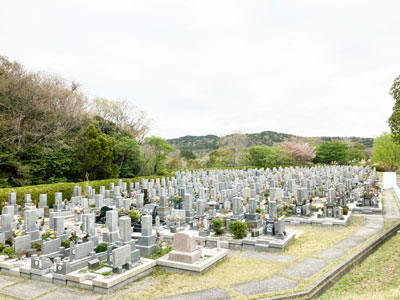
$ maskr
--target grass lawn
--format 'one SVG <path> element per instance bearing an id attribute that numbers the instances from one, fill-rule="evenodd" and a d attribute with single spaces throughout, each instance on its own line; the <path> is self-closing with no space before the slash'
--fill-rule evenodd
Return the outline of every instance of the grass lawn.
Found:
<path id="1" fill-rule="evenodd" d="M 381 246 L 376 252 L 371 255 L 361 264 L 356 266 L 337 283 L 320 297 L 319 300 L 327 300 L 335 299 L 348 300 L 352 299 L 357 300 L 361 300 L 400 299 L 400 253 L 399 249 L 400 241 L 400 235 L 398 234 Z"/>
<path id="2" fill-rule="evenodd" d="M 141 281 L 129 285 L 116 292 L 104 298 L 121 299 L 149 299 L 182 293 L 217 287 L 225 289 L 231 295 L 232 299 L 255 299 L 261 297 L 244 297 L 240 294 L 234 291 L 230 285 L 243 282 L 268 278 L 302 259 L 313 255 L 331 246 L 337 242 L 360 228 L 363 221 L 363 217 L 353 216 L 349 227 L 341 228 L 337 231 L 316 230 L 309 226 L 296 226 L 302 234 L 281 254 L 294 256 L 299 258 L 289 263 L 280 263 L 247 258 L 241 256 L 242 252 L 238 251 L 213 267 L 203 275 L 192 275 L 168 272 L 160 269 L 157 269 Z M 315 278 L 307 280 L 299 280 L 302 284 L 294 290 L 300 290 L 314 281 Z"/>

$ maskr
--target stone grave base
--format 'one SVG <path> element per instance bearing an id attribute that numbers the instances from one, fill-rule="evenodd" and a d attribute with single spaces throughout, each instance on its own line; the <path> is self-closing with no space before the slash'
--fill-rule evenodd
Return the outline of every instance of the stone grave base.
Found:
<path id="1" fill-rule="evenodd" d="M 156 265 L 156 261 L 142 258 L 140 264 L 134 266 L 131 270 L 127 270 L 120 274 L 113 274 L 109 276 L 104 276 L 100 274 L 92 273 L 89 272 L 85 273 L 80 273 L 77 271 L 67 274 L 67 284 L 71 286 L 73 285 L 88 289 L 92 289 L 96 292 L 107 293 L 112 291 L 123 286 L 144 276 L 150 273 Z"/>
<path id="2" fill-rule="evenodd" d="M 7 259 L 3 256 L 0 256 L 0 272 L 7 274 L 40 281 L 71 286 L 95 291 L 96 292 L 107 293 L 113 290 L 121 287 L 150 273 L 156 265 L 156 261 L 154 260 L 142 258 L 140 263 L 136 265 L 130 270 L 125 271 L 121 274 L 114 274 L 107 276 L 90 272 L 82 272 L 82 269 L 71 272 L 65 275 L 54 273 L 49 273 L 45 271 L 41 272 L 32 272 L 30 258 L 23 261 L 18 261 L 14 259 Z"/>
<path id="3" fill-rule="evenodd" d="M 360 207 L 355 205 L 357 204 L 353 203 L 349 204 L 349 210 L 350 210 L 355 214 L 377 214 L 381 215 L 382 213 L 382 201 L 379 201 L 379 207 Z"/>
<path id="4" fill-rule="evenodd" d="M 344 215 L 342 221 L 341 219 L 324 217 L 323 218 L 319 218 L 318 219 L 316 211 L 315 213 L 314 211 L 311 217 L 300 217 L 298 216 L 286 217 L 285 220 L 286 223 L 292 225 L 309 225 L 330 226 L 347 226 L 350 220 L 352 213 L 349 206 L 349 210 L 347 215 Z"/>
<path id="5" fill-rule="evenodd" d="M 228 254 L 228 249 L 219 249 L 219 250 L 215 248 L 211 249 L 207 248 L 202 248 L 203 258 L 193 264 L 185 263 L 169 260 L 169 254 L 157 259 L 157 265 L 166 270 L 187 273 L 197 274 L 201 274 L 212 266 L 219 261 L 225 258 Z"/>
<path id="6" fill-rule="evenodd" d="M 252 250 L 268 252 L 281 252 L 294 241 L 295 237 L 295 233 L 287 232 L 286 236 L 282 239 L 272 236 L 264 235 L 254 240 L 254 239 L 253 238 L 252 242 L 254 241 L 254 248 L 249 245 L 253 245 L 247 242 L 249 241 L 245 239 L 243 241 L 244 245 L 247 244 L 247 247 L 243 247 L 244 250 Z"/>

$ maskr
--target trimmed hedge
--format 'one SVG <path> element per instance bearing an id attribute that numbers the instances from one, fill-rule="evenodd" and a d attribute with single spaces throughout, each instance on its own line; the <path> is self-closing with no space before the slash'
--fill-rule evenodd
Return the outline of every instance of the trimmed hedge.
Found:
<path id="1" fill-rule="evenodd" d="M 83 195 L 85 192 L 86 186 L 91 186 L 99 191 L 100 186 L 106 186 L 106 190 L 111 182 L 117 184 L 117 178 L 112 179 L 100 180 L 84 182 L 47 184 L 19 187 L 8 188 L 4 188 L 0 189 L 0 202 L 2 207 L 3 203 L 8 201 L 8 194 L 11 192 L 17 192 L 17 204 L 24 204 L 24 194 L 31 194 L 31 198 L 33 202 L 39 202 L 39 194 L 47 194 L 48 196 L 47 203 L 49 207 L 53 206 L 55 199 L 55 192 L 62 192 L 64 200 L 65 198 L 69 199 L 72 197 L 73 191 L 73 186 L 81 186 Z M 164 176 L 146 176 L 131 178 L 120 178 L 125 182 L 138 182 L 144 179 L 154 179 L 164 177 L 171 177 L 175 175 L 169 174 Z"/>

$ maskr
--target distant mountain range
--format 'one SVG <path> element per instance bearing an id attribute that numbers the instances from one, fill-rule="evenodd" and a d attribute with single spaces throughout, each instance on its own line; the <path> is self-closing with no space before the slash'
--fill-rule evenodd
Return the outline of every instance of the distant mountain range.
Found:
<path id="1" fill-rule="evenodd" d="M 373 148 L 373 138 L 351 137 L 305 137 L 271 131 L 262 131 L 264 132 L 247 134 L 249 142 L 248 146 L 251 147 L 255 145 L 266 145 L 270 146 L 276 143 L 280 143 L 286 141 L 307 142 L 312 145 L 316 146 L 327 141 L 342 141 L 357 142 L 362 144 L 369 148 Z M 219 148 L 218 141 L 221 138 L 215 135 L 195 136 L 188 135 L 178 138 L 166 140 L 172 145 L 179 150 L 188 150 L 200 154 L 205 154 L 213 151 Z"/>

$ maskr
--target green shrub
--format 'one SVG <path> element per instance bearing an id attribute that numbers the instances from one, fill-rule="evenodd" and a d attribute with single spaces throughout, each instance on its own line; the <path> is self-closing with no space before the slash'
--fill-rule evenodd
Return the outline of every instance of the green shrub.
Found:
<path id="1" fill-rule="evenodd" d="M 240 239 L 244 237 L 247 228 L 247 224 L 245 222 L 237 221 L 233 221 L 229 223 L 230 232 L 232 233 L 235 239 Z"/>
<path id="2" fill-rule="evenodd" d="M 8 248 L 4 248 L 1 253 L 3 255 L 7 255 L 9 258 L 13 258 L 15 256 L 15 252 L 13 247 L 6 247 Z"/>
<path id="3" fill-rule="evenodd" d="M 3 250 L 4 246 L 4 244 L 2 243 L 0 243 L 0 252 Z"/>
<path id="4" fill-rule="evenodd" d="M 262 210 L 261 208 L 256 208 L 256 213 L 261 214 Z"/>
<path id="5" fill-rule="evenodd" d="M 95 250 L 96 253 L 104 252 L 108 250 L 107 249 L 108 244 L 106 243 L 102 243 L 98 244 L 98 245 Z"/>
<path id="6" fill-rule="evenodd" d="M 223 227 L 222 229 L 223 223 L 223 222 L 221 218 L 214 218 L 211 223 L 212 227 L 214 230 L 215 234 L 219 235 L 223 233 Z"/>
<path id="7" fill-rule="evenodd" d="M 342 206 L 343 211 L 343 215 L 347 215 L 349 210 L 349 207 L 347 206 Z"/>
<path id="8" fill-rule="evenodd" d="M 140 219 L 140 215 L 139 211 L 132 209 L 134 210 L 130 210 L 128 213 L 128 216 L 131 218 L 132 222 L 136 222 Z"/>
<path id="9" fill-rule="evenodd" d="M 104 186 L 108 187 L 110 183 L 117 183 L 118 179 L 114 178 L 112 179 L 98 180 L 94 181 L 80 182 L 72 182 L 60 183 L 25 186 L 21 187 L 5 188 L 0 189 L 0 202 L 8 202 L 8 194 L 11 192 L 17 192 L 17 204 L 24 204 L 24 194 L 31 194 L 31 198 L 35 201 L 35 199 L 39 199 L 39 194 L 48 194 L 48 206 L 51 207 L 53 206 L 55 199 L 55 192 L 62 192 L 63 198 L 71 199 L 72 195 L 74 186 L 80 186 L 84 191 L 87 186 L 91 186 L 97 190 L 99 190 L 100 186 Z M 131 178 L 124 178 L 123 180 L 126 182 L 140 182 L 143 178 L 148 179 L 154 179 L 162 177 L 160 176 L 156 176 L 146 176 Z M 166 176 L 172 177 L 176 175 L 172 174 L 167 174 Z"/>
<path id="10" fill-rule="evenodd" d="M 223 208 L 220 210 L 221 214 L 228 214 L 228 210 L 225 208 Z"/>
<path id="11" fill-rule="evenodd" d="M 7 245 L 12 246 L 12 244 L 13 240 L 11 236 L 7 238 L 5 242 Z"/>
<path id="12" fill-rule="evenodd" d="M 70 243 L 71 241 L 67 238 L 68 239 L 63 239 L 61 242 L 61 246 L 65 248 L 66 249 L 70 248 Z"/>
<path id="13" fill-rule="evenodd" d="M 35 242 L 31 244 L 31 248 L 36 249 L 36 251 L 41 251 L 42 245 L 41 243 L 37 241 L 38 242 Z"/>

